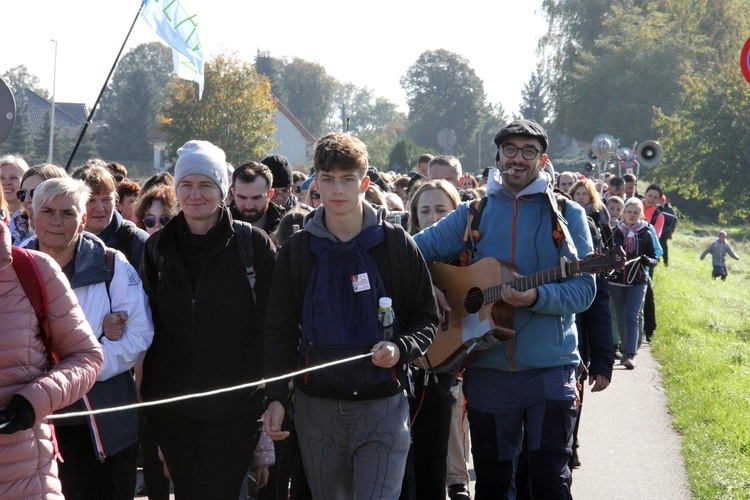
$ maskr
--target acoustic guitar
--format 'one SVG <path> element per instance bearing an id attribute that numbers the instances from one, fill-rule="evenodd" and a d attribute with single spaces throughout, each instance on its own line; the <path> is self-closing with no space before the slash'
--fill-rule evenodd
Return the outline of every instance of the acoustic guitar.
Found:
<path id="1" fill-rule="evenodd" d="M 603 254 L 597 254 L 581 260 L 573 261 L 562 259 L 561 266 L 516 279 L 512 278 L 517 269 L 514 265 L 491 257 L 486 257 L 467 267 L 460 267 L 439 263 L 429 264 L 434 285 L 443 291 L 451 308 L 450 312 L 444 310 L 444 320 L 438 327 L 437 337 L 424 356 L 415 360 L 415 364 L 421 368 L 438 372 L 449 372 L 459 365 L 465 365 L 480 351 L 497 345 L 513 338 L 515 334 L 513 322 L 514 308 L 501 300 L 502 287 L 507 284 L 520 292 L 584 272 L 597 273 L 623 268 L 627 258 L 622 248 L 618 247 Z"/>

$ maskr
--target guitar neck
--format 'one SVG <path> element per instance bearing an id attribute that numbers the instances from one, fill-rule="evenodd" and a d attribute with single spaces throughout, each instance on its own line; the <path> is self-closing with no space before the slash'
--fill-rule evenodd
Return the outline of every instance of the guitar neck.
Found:
<path id="1" fill-rule="evenodd" d="M 578 265 L 579 261 L 574 262 L 567 262 L 561 266 L 543 271 L 498 285 L 492 286 L 483 291 L 485 296 L 484 303 L 486 304 L 493 303 L 499 300 L 503 285 L 509 285 L 513 288 L 519 291 L 524 291 L 561 279 L 566 276 L 579 273 Z"/>

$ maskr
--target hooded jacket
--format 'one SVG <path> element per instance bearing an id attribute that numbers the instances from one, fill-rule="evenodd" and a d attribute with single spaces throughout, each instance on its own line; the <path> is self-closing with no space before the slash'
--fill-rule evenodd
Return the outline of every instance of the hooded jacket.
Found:
<path id="1" fill-rule="evenodd" d="M 260 380 L 262 376 L 262 328 L 274 264 L 275 248 L 266 233 L 256 227 L 252 228 L 253 263 L 256 274 L 254 299 L 239 252 L 231 215 L 227 207 L 222 207 L 219 221 L 208 233 L 201 247 L 190 244 L 189 230 L 182 212 L 168 222 L 166 226 L 149 238 L 141 269 L 141 276 L 151 304 L 155 328 L 154 341 L 145 358 L 141 390 L 145 401 L 149 401 L 224 388 Z M 170 405 L 171 410 L 199 420 L 222 421 L 239 418 L 257 419 L 263 411 L 260 391 L 255 398 L 249 396 L 252 389 L 192 400 Z M 206 253 L 203 269 L 186 269 L 184 253 L 199 250 Z M 196 279 L 195 288 L 191 282 L 191 275 Z M 162 407 L 158 406 L 149 411 L 160 411 Z"/>
<path id="2" fill-rule="evenodd" d="M 424 354 L 434 339 L 438 318 L 436 305 L 427 268 L 418 249 L 409 235 L 399 226 L 394 226 L 396 230 L 404 233 L 409 261 L 401 263 L 401 269 L 409 273 L 404 278 L 394 283 L 388 256 L 388 240 L 373 247 L 368 252 L 376 264 L 385 288 L 392 298 L 395 315 L 401 325 L 401 334 L 391 340 L 397 345 L 400 355 L 397 370 L 398 378 L 401 383 L 397 388 L 392 385 L 369 393 L 366 398 L 391 396 L 405 389 L 407 363 Z M 264 333 L 264 370 L 266 377 L 279 375 L 295 371 L 299 365 L 299 346 L 304 298 L 306 291 L 299 280 L 304 279 L 293 270 L 298 268 L 292 249 L 299 245 L 291 239 L 308 238 L 310 234 L 323 238 L 339 241 L 325 226 L 325 208 L 321 206 L 305 217 L 304 230 L 296 233 L 282 246 L 276 266 Z M 363 199 L 364 216 L 362 229 L 378 224 L 384 224 L 385 208 L 377 210 Z M 288 385 L 283 381 L 267 385 L 266 391 L 269 401 L 279 401 L 285 404 L 288 393 Z M 316 260 L 315 255 L 310 251 L 309 259 L 310 265 L 304 266 L 310 273 Z"/>
<path id="3" fill-rule="evenodd" d="M 565 244 L 558 250 L 552 236 L 552 209 L 547 193 L 551 186 L 547 175 L 542 173 L 514 197 L 503 185 L 497 171 L 489 179 L 486 193 L 488 198 L 479 226 L 480 237 L 476 245 L 475 261 L 485 257 L 492 257 L 515 265 L 523 276 L 558 267 L 562 257 L 574 260 L 588 256 L 594 250 L 583 207 L 571 200 L 566 203 L 566 217 L 576 254 L 571 254 Z M 594 297 L 596 288 L 593 276 L 587 273 L 538 286 L 538 298 L 532 306 L 514 308 L 515 338 L 492 348 L 480 352 L 469 368 L 488 368 L 506 371 L 516 371 L 579 364 L 580 358 L 577 348 L 577 332 L 574 319 L 575 313 L 588 309 Z M 464 235 L 469 219 L 472 202 L 465 202 L 443 219 L 413 237 L 428 262 L 448 262 L 459 257 L 465 248 Z"/>
<path id="4" fill-rule="evenodd" d="M 49 371 L 45 371 L 47 358 L 35 311 L 27 298 L 12 264 L 10 234 L 6 227 L 0 227 L 0 335 L 0 407 L 5 408 L 14 394 L 19 394 L 28 400 L 34 408 L 35 422 L 31 428 L 8 435 L 0 435 L 0 498 L 63 498 L 55 461 L 50 424 L 44 418 L 55 410 L 67 406 L 80 398 L 93 386 L 102 365 L 102 351 L 87 322 L 74 294 L 56 262 L 45 254 L 34 253 L 34 257 L 40 269 L 48 296 L 49 336 L 53 350 L 59 357 L 57 364 Z"/>
<path id="5" fill-rule="evenodd" d="M 115 254 L 113 275 L 107 264 L 105 254 L 106 247 L 101 239 L 85 231 L 78 238 L 71 286 L 102 347 L 104 360 L 101 372 L 94 387 L 78 402 L 66 411 L 80 411 L 118 406 L 136 403 L 135 385 L 130 370 L 152 344 L 154 332 L 148 301 L 137 273 L 120 251 Z M 92 433 L 92 445 L 98 459 L 103 460 L 134 444 L 139 438 L 138 411 L 106 413 L 84 417 Z M 123 337 L 115 342 L 104 337 L 102 330 L 104 316 L 111 312 L 127 312 L 128 316 Z M 84 422 L 80 417 L 71 421 L 60 420 L 58 425 L 74 425 Z M 30 248 L 38 248 L 39 238 L 35 237 L 26 244 Z"/>

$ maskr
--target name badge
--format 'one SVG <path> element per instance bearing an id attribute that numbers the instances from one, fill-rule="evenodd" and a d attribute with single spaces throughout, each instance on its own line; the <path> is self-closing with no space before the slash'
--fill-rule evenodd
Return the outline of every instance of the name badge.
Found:
<path id="1" fill-rule="evenodd" d="M 356 293 L 371 289 L 369 279 L 367 273 L 361 273 L 363 274 L 356 275 L 351 277 L 352 284 L 353 290 Z"/>

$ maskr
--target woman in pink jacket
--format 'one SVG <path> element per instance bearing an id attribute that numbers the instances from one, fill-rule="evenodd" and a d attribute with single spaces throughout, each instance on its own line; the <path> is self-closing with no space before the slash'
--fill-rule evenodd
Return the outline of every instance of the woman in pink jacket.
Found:
<path id="1" fill-rule="evenodd" d="M 0 223 L 0 499 L 29 498 L 63 498 L 57 472 L 51 428 L 45 419 L 47 415 L 80 399 L 95 383 L 103 362 L 102 351 L 68 283 L 57 264 L 47 255 L 34 252 L 33 257 L 39 268 L 48 297 L 49 344 L 57 362 L 52 369 L 47 370 L 47 356 L 35 310 L 27 298 L 13 264 L 10 233 L 6 225 Z"/>

